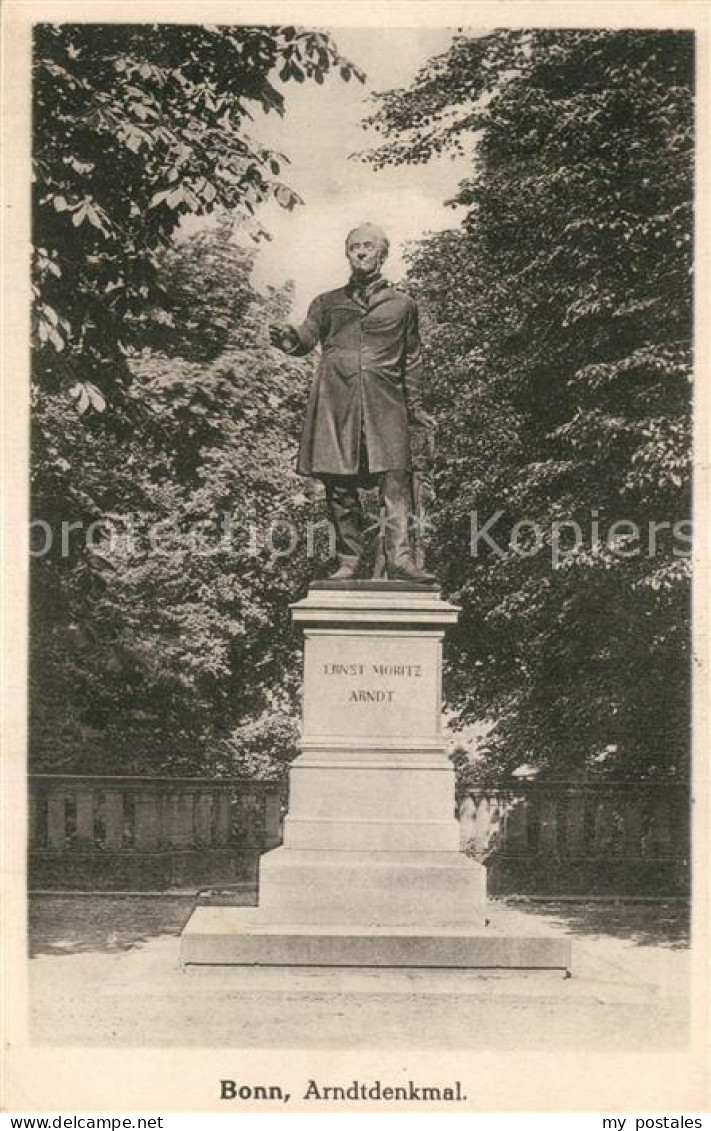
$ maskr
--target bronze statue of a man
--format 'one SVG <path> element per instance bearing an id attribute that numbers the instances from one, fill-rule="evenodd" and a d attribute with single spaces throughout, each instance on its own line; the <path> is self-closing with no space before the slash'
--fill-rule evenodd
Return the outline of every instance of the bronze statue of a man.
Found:
<path id="1" fill-rule="evenodd" d="M 422 406 L 422 368 L 417 305 L 411 297 L 389 284 L 380 274 L 390 244 L 383 230 L 369 223 L 353 229 L 346 238 L 346 253 L 352 273 L 347 286 L 317 296 L 310 306 L 305 321 L 299 326 L 270 326 L 271 342 L 289 354 L 304 355 L 320 343 L 322 351 L 321 363 L 309 396 L 298 462 L 299 472 L 323 480 L 329 512 L 334 527 L 339 565 L 332 578 L 340 580 L 354 578 L 362 554 L 364 519 L 357 489 L 377 485 L 384 517 L 383 540 L 388 579 L 426 583 L 435 579 L 413 560 L 407 526 L 412 507 L 410 430 L 430 427 L 432 422 Z"/>

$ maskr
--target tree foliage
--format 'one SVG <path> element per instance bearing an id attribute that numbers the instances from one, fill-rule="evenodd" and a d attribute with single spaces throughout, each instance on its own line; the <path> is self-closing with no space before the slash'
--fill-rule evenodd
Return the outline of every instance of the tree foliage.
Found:
<path id="1" fill-rule="evenodd" d="M 121 24 L 37 24 L 34 48 L 34 258 L 36 375 L 50 385 L 71 389 L 80 411 L 101 411 L 108 401 L 119 401 L 130 378 L 125 356 L 142 338 L 147 311 L 162 301 L 156 254 L 172 240 L 183 216 L 205 216 L 219 210 L 248 216 L 270 195 L 290 209 L 300 200 L 280 176 L 288 157 L 269 150 L 251 137 L 246 127 L 257 111 L 284 113 L 284 97 L 275 80 L 323 83 L 324 77 L 335 66 L 345 79 L 361 73 L 339 54 L 327 35 L 294 27 Z"/>
<path id="2" fill-rule="evenodd" d="M 256 217 L 260 203 L 272 196 L 289 209 L 300 201 L 281 176 L 288 157 L 269 151 L 248 133 L 255 114 L 284 111 L 284 83 L 313 81 L 319 86 L 334 68 L 343 80 L 362 76 L 325 34 L 293 27 L 102 24 L 37 25 L 34 46 L 34 323 L 32 476 L 33 570 L 31 754 L 34 766 L 91 770 L 264 771 L 268 735 L 278 760 L 294 753 L 292 716 L 299 689 L 296 642 L 289 629 L 288 603 L 306 573 L 303 551 L 282 557 L 279 533 L 263 540 L 270 521 L 288 518 L 298 529 L 307 501 L 293 467 L 310 363 L 288 359 L 268 346 L 265 324 L 288 316 L 290 291 L 256 295 L 250 280 L 253 257 L 230 238 L 236 225 L 257 239 L 266 235 Z M 212 217 L 211 227 L 186 241 L 180 237 L 184 217 Z"/>
<path id="3" fill-rule="evenodd" d="M 35 505 L 37 514 L 56 516 L 50 548 L 44 528 L 36 530 L 34 573 L 33 753 L 36 764 L 56 767 L 66 760 L 76 769 L 190 771 L 264 769 L 265 736 L 288 730 L 299 692 L 299 644 L 289 625 L 288 603 L 307 575 L 302 523 L 310 506 L 295 468 L 296 446 L 310 372 L 310 363 L 288 358 L 268 345 L 266 322 L 288 315 L 289 290 L 260 297 L 250 287 L 251 256 L 230 240 L 229 228 L 218 229 L 189 239 L 164 257 L 165 286 L 178 279 L 178 305 L 188 302 L 188 267 L 192 267 L 196 304 L 211 265 L 220 265 L 212 300 L 215 325 L 225 321 L 237 294 L 244 308 L 213 360 L 191 360 L 206 343 L 198 317 L 192 341 L 182 320 L 173 332 L 161 321 L 165 351 L 147 348 L 132 359 L 132 395 L 141 405 L 140 427 L 107 429 L 103 417 L 81 419 L 62 392 L 47 394 L 37 403 L 36 425 L 43 442 L 36 447 Z M 299 548 L 287 556 L 289 532 L 278 526 L 286 519 L 299 531 Z M 293 741 L 275 751 L 277 759 L 294 753 Z M 72 513 L 58 510 L 57 499 L 72 500 Z M 59 518 L 76 524 L 62 533 Z"/>
<path id="4" fill-rule="evenodd" d="M 464 722 L 486 715 L 497 722 L 487 746 L 486 774 L 499 775 L 532 760 L 554 774 L 589 773 L 661 775 L 686 773 L 689 728 L 688 525 L 690 506 L 690 392 L 692 333 L 693 37 L 682 31 L 511 30 L 475 38 L 459 35 L 448 52 L 429 62 L 409 89 L 385 92 L 369 122 L 383 133 L 383 144 L 368 157 L 377 165 L 424 162 L 439 153 L 456 152 L 470 159 L 470 173 L 457 192 L 461 226 L 422 241 L 411 257 L 410 282 L 424 307 L 431 383 L 430 406 L 439 416 L 437 548 L 447 589 L 463 610 L 447 673 L 448 700 Z M 479 532 L 493 515 L 490 536 L 472 543 L 473 511 Z"/>

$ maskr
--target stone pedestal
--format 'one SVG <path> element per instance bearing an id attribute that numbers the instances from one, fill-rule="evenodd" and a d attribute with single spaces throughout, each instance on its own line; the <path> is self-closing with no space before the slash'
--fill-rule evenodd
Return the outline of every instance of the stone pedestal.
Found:
<path id="1" fill-rule="evenodd" d="M 290 802 L 282 846 L 264 855 L 260 860 L 259 908 L 197 908 L 183 934 L 181 956 L 184 963 L 568 968 L 569 949 L 561 939 L 506 939 L 485 926 L 486 868 L 460 854 L 453 768 L 445 752 L 441 715 L 442 642 L 447 626 L 456 622 L 458 610 L 431 588 L 388 582 L 312 584 L 306 599 L 292 606 L 294 619 L 304 631 L 304 694 L 302 751 L 290 769 Z"/>

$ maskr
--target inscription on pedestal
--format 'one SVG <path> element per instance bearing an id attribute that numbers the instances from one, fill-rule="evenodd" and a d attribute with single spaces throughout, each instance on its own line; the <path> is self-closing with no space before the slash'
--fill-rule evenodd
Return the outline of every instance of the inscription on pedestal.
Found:
<path id="1" fill-rule="evenodd" d="M 395 695 L 395 681 L 402 679 L 418 679 L 422 677 L 423 665 L 419 664 L 379 663 L 366 664 L 362 663 L 343 664 L 343 663 L 324 663 L 323 670 L 324 676 L 344 677 L 350 679 L 357 677 L 363 682 L 368 681 L 369 685 L 349 688 L 348 695 L 348 702 L 383 703 L 393 704 Z M 379 686 L 373 687 L 373 683 L 378 682 L 391 680 L 394 686 L 384 688 Z"/>
<path id="2" fill-rule="evenodd" d="M 310 735 L 398 736 L 421 734 L 433 735 L 439 733 L 439 640 L 432 637 L 381 637 L 375 641 L 365 636 L 336 634 L 313 637 L 307 641 L 305 664 L 305 731 Z"/>

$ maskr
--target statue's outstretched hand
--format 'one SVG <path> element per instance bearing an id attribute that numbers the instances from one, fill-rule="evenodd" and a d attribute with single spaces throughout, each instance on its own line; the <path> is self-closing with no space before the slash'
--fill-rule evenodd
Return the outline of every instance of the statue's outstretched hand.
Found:
<path id="1" fill-rule="evenodd" d="M 291 352 L 298 344 L 298 336 L 292 327 L 285 325 L 270 324 L 269 329 L 269 335 L 271 344 L 276 347 L 281 349 L 286 352 Z"/>
<path id="2" fill-rule="evenodd" d="M 420 428 L 432 432 L 436 429 L 437 424 L 436 420 L 432 415 L 419 405 L 410 410 L 409 417 L 409 424 L 411 428 Z"/>

